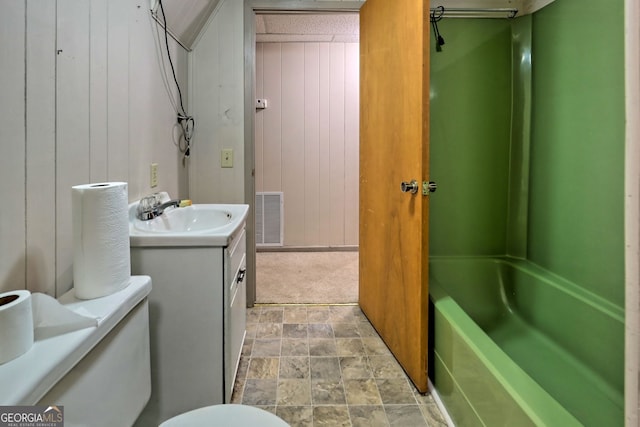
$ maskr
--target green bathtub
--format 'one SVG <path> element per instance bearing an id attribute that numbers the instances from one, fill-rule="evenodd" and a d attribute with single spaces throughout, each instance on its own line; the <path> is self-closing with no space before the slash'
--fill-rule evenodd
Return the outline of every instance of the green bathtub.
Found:
<path id="1" fill-rule="evenodd" d="M 432 257 L 430 261 L 430 286 L 433 340 L 432 374 L 435 387 L 457 426 L 612 426 L 623 426 L 624 352 L 624 314 L 621 309 L 528 262 L 509 258 L 463 257 Z"/>

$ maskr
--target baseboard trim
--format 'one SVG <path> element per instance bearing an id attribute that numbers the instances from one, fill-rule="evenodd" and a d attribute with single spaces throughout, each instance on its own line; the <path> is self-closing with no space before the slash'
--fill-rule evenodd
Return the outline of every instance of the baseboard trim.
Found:
<path id="1" fill-rule="evenodd" d="M 253 307 L 273 307 L 288 306 L 286 307 L 295 306 L 353 306 L 358 306 L 359 304 L 355 302 L 347 303 L 260 303 L 256 302 Z"/>
<path id="2" fill-rule="evenodd" d="M 455 427 L 455 425 L 447 410 L 442 401 L 436 389 L 430 379 L 428 381 L 428 387 L 429 391 L 433 398 L 437 406 L 444 418 L 446 423 L 447 423 L 448 427 Z"/>

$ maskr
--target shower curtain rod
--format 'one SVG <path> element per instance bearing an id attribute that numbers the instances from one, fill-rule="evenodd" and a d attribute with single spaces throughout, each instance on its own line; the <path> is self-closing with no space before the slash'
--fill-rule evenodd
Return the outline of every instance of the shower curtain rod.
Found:
<path id="1" fill-rule="evenodd" d="M 512 8 L 445 8 L 441 9 L 437 7 L 430 8 L 430 12 L 441 10 L 443 10 L 443 16 L 446 17 L 469 18 L 513 18 L 518 14 L 518 9 Z"/>

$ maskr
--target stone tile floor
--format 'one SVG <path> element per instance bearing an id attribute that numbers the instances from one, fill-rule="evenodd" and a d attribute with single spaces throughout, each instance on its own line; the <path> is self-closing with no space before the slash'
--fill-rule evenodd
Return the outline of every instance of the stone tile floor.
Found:
<path id="1" fill-rule="evenodd" d="M 446 423 L 431 396 L 419 394 L 358 306 L 332 305 L 296 305 L 276 306 L 268 305 L 247 309 L 247 333 L 231 402 L 255 406 L 271 411 L 289 423 L 292 427 L 313 426 L 361 426 L 444 427 Z"/>

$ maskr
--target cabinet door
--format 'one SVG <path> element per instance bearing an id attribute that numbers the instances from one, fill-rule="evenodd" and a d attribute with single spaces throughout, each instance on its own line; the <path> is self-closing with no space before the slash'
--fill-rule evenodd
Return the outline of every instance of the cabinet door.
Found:
<path id="1" fill-rule="evenodd" d="M 226 309 L 225 339 L 225 402 L 230 403 L 244 340 L 246 329 L 246 237 L 244 231 L 235 239 L 227 253 L 228 259 L 225 264 L 228 268 L 229 273 L 225 275 L 226 290 L 229 294 L 224 298 L 228 305 Z"/>

